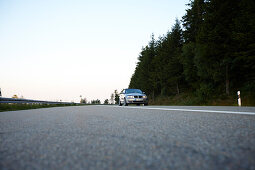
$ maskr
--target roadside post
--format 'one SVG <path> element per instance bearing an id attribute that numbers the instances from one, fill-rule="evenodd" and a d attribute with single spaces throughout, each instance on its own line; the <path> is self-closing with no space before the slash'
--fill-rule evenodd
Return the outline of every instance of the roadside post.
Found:
<path id="1" fill-rule="evenodd" d="M 237 91 L 238 99 L 238 106 L 241 107 L 241 102 L 240 91 Z"/>

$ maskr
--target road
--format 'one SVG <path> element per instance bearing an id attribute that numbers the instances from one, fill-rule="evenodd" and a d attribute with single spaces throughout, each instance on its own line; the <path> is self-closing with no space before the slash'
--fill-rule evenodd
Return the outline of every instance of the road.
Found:
<path id="1" fill-rule="evenodd" d="M 150 106 L 146 107 L 142 106 L 121 107 L 117 106 L 75 106 L 73 107 L 60 107 L 18 111 L 0 112 L 0 169 L 113 169 L 255 169 L 255 107 L 204 107 Z"/>

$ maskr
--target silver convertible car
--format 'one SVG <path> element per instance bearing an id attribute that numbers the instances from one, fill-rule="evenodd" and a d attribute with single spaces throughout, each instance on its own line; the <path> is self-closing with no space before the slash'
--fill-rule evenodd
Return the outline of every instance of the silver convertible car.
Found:
<path id="1" fill-rule="evenodd" d="M 138 105 L 143 104 L 146 106 L 148 105 L 148 99 L 144 92 L 143 92 L 139 89 L 126 89 L 122 90 L 120 94 L 119 105 L 120 106 L 125 105 L 123 106 L 128 106 L 128 104 L 134 104 Z"/>

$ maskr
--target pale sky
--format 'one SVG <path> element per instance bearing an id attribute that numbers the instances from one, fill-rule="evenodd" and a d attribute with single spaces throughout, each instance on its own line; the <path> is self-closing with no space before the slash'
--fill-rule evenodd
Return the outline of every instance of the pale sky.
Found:
<path id="1" fill-rule="evenodd" d="M 99 98 L 102 102 L 109 97 L 115 89 L 120 90 L 128 87 L 132 75 L 136 66 L 137 58 L 143 46 L 147 45 L 153 32 L 156 38 L 170 30 L 174 23 L 176 18 L 180 19 L 185 13 L 186 5 L 190 0 L 109 0 L 105 1 L 101 0 L 11 0 L 0 0 L 0 86 L 3 97 L 11 97 L 15 94 L 30 99 L 47 100 L 54 101 L 58 100 L 80 102 L 80 95 L 90 100 Z"/>

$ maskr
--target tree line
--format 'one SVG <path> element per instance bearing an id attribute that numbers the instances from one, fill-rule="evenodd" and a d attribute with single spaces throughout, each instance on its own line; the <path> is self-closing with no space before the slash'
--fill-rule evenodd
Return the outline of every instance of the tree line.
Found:
<path id="1" fill-rule="evenodd" d="M 158 96 L 169 96 L 184 93 L 191 93 L 201 101 L 209 99 L 213 96 L 222 95 L 233 95 L 238 90 L 242 90 L 249 94 L 255 95 L 255 15 L 254 11 L 255 7 L 255 2 L 252 0 L 228 0 L 224 1 L 218 0 L 192 0 L 188 5 L 186 12 L 181 21 L 176 20 L 170 31 L 156 39 L 153 34 L 148 44 L 141 50 L 135 70 L 130 81 L 129 88 L 138 88 L 143 90 L 153 99 Z"/>
<path id="2" fill-rule="evenodd" d="M 120 95 L 118 91 L 117 92 L 117 88 L 113 93 L 111 93 L 110 99 L 105 99 L 103 103 L 102 104 L 108 105 L 109 104 L 118 104 L 119 102 L 119 97 Z M 80 103 L 85 104 L 93 104 L 91 105 L 96 104 L 101 104 L 101 102 L 99 99 L 94 100 L 96 99 L 94 99 L 90 101 L 86 101 L 88 100 L 86 98 L 82 98 L 82 95 L 80 95 L 81 98 Z"/>

